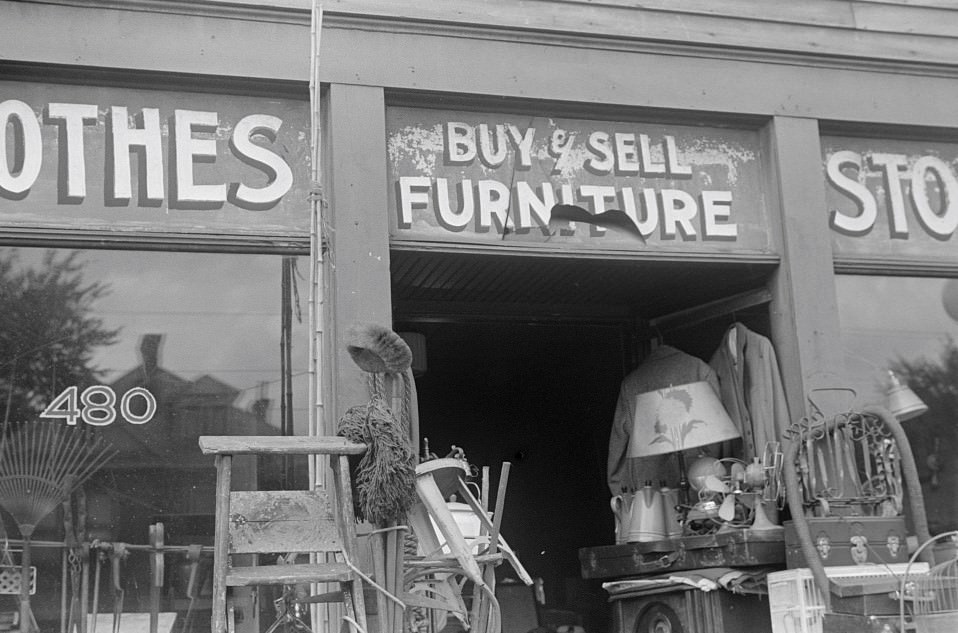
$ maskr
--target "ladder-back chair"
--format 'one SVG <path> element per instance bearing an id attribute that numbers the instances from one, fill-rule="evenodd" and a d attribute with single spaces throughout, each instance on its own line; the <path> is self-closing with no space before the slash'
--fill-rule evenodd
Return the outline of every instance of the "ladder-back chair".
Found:
<path id="1" fill-rule="evenodd" d="M 198 442 L 203 453 L 215 455 L 216 474 L 215 529 L 212 608 L 212 633 L 225 633 L 229 620 L 227 599 L 232 587 L 246 587 L 319 583 L 340 583 L 345 614 L 366 630 L 365 611 L 361 578 L 352 565 L 357 557 L 353 502 L 347 457 L 365 452 L 365 445 L 350 442 L 341 437 L 201 436 Z M 231 489 L 233 455 L 329 455 L 333 484 L 326 490 L 236 491 Z M 231 559 L 232 554 L 315 554 L 313 562 L 304 563 L 234 566 Z M 323 562 L 328 554 L 335 554 L 335 562 Z"/>

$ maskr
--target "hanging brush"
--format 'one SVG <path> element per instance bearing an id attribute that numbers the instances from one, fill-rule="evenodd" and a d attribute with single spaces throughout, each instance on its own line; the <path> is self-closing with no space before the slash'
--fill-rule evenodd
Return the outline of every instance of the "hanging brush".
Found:
<path id="1" fill-rule="evenodd" d="M 88 429 L 71 427 L 49 422 L 24 423 L 17 431 L 5 426 L 0 440 L 0 506 L 9 513 L 16 523 L 23 539 L 22 567 L 20 595 L 20 617 L 24 631 L 29 631 L 33 618 L 29 603 L 30 569 L 30 540 L 37 525 L 60 505 L 75 489 L 86 481 L 116 453 L 108 443 Z"/>

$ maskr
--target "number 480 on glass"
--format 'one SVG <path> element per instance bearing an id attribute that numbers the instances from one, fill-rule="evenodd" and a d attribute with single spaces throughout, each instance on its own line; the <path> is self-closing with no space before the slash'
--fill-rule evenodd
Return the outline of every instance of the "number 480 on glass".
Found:
<path id="1" fill-rule="evenodd" d="M 105 426 L 114 422 L 118 414 L 130 424 L 140 425 L 149 422 L 156 413 L 157 405 L 155 397 L 146 388 L 136 387 L 126 391 L 120 399 L 117 408 L 117 394 L 111 387 L 100 385 L 85 388 L 81 393 L 76 386 L 68 387 L 53 399 L 40 415 L 41 418 L 64 419 L 68 425 L 76 425 L 79 418 L 86 424 L 97 426 Z M 141 413 L 137 413 L 132 410 L 131 403 L 137 396 L 143 400 L 146 409 Z"/>

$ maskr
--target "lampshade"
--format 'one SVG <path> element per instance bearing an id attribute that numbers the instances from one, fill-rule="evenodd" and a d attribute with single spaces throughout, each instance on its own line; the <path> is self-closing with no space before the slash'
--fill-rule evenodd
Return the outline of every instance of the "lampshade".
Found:
<path id="1" fill-rule="evenodd" d="M 889 370 L 890 384 L 885 397 L 885 407 L 900 421 L 910 420 L 923 414 L 928 411 L 928 406 L 906 385 L 902 385 L 894 372 Z"/>
<path id="2" fill-rule="evenodd" d="M 632 433 L 630 438 L 629 457 L 650 457 L 703 446 L 740 437 L 740 432 L 732 421 L 714 390 L 708 382 L 700 381 L 643 393 L 637 396 L 635 402 Z"/>

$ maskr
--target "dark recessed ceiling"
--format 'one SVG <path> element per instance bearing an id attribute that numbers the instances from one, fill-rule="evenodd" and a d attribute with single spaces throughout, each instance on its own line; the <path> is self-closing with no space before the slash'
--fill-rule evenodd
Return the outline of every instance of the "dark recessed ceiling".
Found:
<path id="1" fill-rule="evenodd" d="M 496 318 L 501 317 L 552 319 L 653 319 L 764 287 L 775 263 L 642 261 L 573 257 L 531 256 L 394 250 L 391 254 L 392 296 L 396 320 L 408 321 L 464 317 Z"/>

